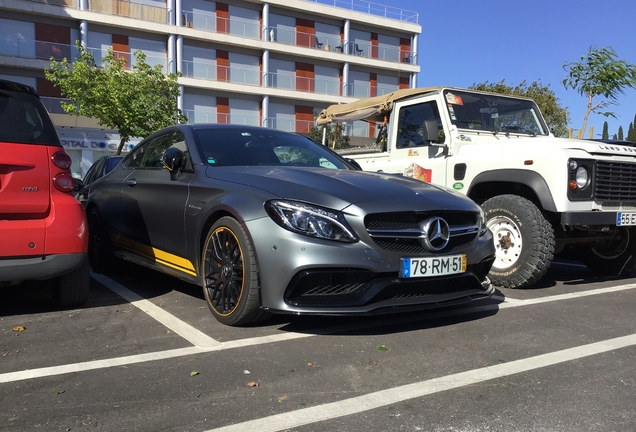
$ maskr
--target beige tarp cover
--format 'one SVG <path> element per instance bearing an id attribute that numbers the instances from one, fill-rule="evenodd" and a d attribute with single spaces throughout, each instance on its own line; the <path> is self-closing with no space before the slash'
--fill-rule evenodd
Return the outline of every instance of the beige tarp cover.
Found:
<path id="1" fill-rule="evenodd" d="M 440 90 L 444 87 L 430 87 L 426 88 L 402 89 L 385 95 L 369 98 L 365 98 L 350 103 L 333 105 L 323 110 L 318 116 L 316 121 L 317 125 L 325 125 L 331 123 L 345 122 L 366 119 L 370 120 L 383 121 L 385 114 L 391 111 L 393 106 L 393 102 L 408 97 Z"/>

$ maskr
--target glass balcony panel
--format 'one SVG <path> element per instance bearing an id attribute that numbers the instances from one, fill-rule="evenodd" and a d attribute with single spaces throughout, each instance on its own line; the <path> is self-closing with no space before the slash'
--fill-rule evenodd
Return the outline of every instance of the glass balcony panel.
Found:
<path id="1" fill-rule="evenodd" d="M 183 61 L 183 76 L 192 78 L 210 80 L 216 80 L 216 71 L 217 67 L 216 64 L 188 61 Z"/>
<path id="2" fill-rule="evenodd" d="M 340 93 L 340 84 L 339 80 L 328 79 L 324 79 L 316 78 L 315 81 L 315 87 L 314 91 L 318 94 L 339 95 Z"/>

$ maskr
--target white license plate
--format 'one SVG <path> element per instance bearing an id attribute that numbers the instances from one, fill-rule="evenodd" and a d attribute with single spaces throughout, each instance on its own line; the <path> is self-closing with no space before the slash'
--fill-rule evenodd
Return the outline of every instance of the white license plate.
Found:
<path id="1" fill-rule="evenodd" d="M 617 215 L 617 226 L 627 226 L 636 225 L 636 212 L 618 212 Z"/>
<path id="2" fill-rule="evenodd" d="M 401 258 L 401 278 L 428 277 L 457 274 L 462 273 L 466 271 L 466 255 L 456 255 L 452 256 L 435 257 L 417 258 Z"/>

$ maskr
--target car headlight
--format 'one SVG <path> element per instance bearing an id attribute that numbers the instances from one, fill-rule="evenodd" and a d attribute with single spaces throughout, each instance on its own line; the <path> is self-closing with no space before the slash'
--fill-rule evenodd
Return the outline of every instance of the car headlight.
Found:
<path id="1" fill-rule="evenodd" d="M 481 206 L 478 206 L 479 210 L 480 220 L 480 229 L 479 234 L 480 236 L 485 235 L 488 229 L 486 217 L 485 212 Z"/>
<path id="2" fill-rule="evenodd" d="M 344 242 L 357 242 L 358 239 L 346 222 L 342 213 L 329 209 L 294 201 L 276 200 L 272 200 L 265 203 L 265 208 L 269 216 L 280 226 L 292 232 L 313 237 Z"/>

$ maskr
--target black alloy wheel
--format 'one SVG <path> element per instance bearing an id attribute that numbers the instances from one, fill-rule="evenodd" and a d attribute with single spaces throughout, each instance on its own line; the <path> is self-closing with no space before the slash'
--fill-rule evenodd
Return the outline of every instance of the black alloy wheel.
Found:
<path id="1" fill-rule="evenodd" d="M 236 220 L 230 217 L 222 217 L 211 227 L 204 246 L 202 263 L 203 267 L 202 282 L 205 299 L 210 310 L 218 321 L 224 324 L 234 326 L 250 324 L 263 320 L 269 315 L 260 309 L 258 275 L 257 268 L 252 246 L 244 229 Z"/>

